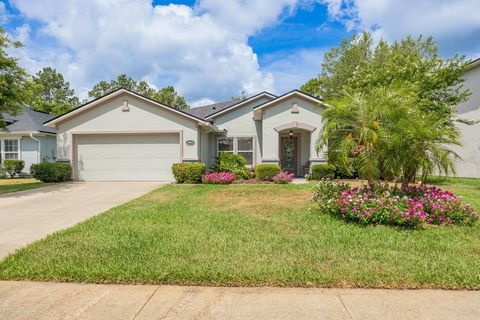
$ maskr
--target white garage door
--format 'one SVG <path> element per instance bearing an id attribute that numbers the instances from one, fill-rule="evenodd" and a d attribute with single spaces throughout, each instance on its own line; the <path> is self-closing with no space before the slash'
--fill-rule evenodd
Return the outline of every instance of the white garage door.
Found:
<path id="1" fill-rule="evenodd" d="M 159 134 L 157 135 L 77 135 L 75 138 L 77 149 L 76 148 L 77 162 L 77 174 L 78 180 L 85 181 L 155 181 L 174 180 L 171 171 L 172 164 L 180 161 L 180 155 L 179 134 Z"/>

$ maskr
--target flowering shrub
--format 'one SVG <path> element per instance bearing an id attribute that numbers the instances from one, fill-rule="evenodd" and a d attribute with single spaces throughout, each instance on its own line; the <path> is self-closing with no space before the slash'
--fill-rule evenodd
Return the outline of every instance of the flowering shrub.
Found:
<path id="1" fill-rule="evenodd" d="M 202 182 L 205 184 L 229 184 L 236 180 L 236 174 L 231 172 L 212 172 L 206 174 L 202 176 Z"/>
<path id="2" fill-rule="evenodd" d="M 460 198 L 449 192 L 436 187 L 423 185 L 419 186 L 411 186 L 402 191 L 387 185 L 377 185 L 372 189 L 365 187 L 350 188 L 346 183 L 334 183 L 328 180 L 322 180 L 314 189 L 314 199 L 323 211 L 336 215 L 343 219 L 357 222 L 363 224 L 381 224 L 414 227 L 427 224 L 443 225 L 458 224 L 471 224 L 480 219 L 474 208 L 469 205 L 463 205 Z"/>
<path id="3" fill-rule="evenodd" d="M 277 174 L 273 177 L 273 180 L 275 184 L 287 184 L 291 182 L 295 179 L 295 176 L 292 172 L 291 174 L 285 171 L 286 172 L 281 172 Z"/>

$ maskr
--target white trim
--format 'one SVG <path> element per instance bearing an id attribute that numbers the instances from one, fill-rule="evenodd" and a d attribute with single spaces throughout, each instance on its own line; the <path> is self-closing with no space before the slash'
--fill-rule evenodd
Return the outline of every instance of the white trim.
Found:
<path id="1" fill-rule="evenodd" d="M 225 113 L 233 110 L 244 105 L 254 101 L 260 98 L 266 97 L 274 99 L 277 97 L 272 94 L 270 94 L 266 92 L 263 92 L 259 94 L 249 98 L 231 106 L 230 106 L 223 110 L 213 114 L 205 118 L 206 119 L 210 119 L 218 116 Z"/>
<path id="2" fill-rule="evenodd" d="M 21 160 L 21 141 L 20 143 L 21 138 L 11 137 L 7 138 L 1 138 L 0 141 L 1 162 L 0 163 L 3 163 L 4 160 L 7 160 L 6 157 L 7 152 L 9 154 L 17 153 L 17 159 L 7 159 L 10 160 Z M 5 149 L 5 141 L 8 140 L 17 141 L 17 151 L 15 152 L 10 152 L 12 151 L 6 152 Z"/>
<path id="3" fill-rule="evenodd" d="M 30 133 L 30 138 L 35 141 L 36 141 L 38 145 L 37 150 L 37 163 L 41 163 L 41 141 L 33 136 L 33 133 Z"/>
<path id="4" fill-rule="evenodd" d="M 120 89 L 98 99 L 88 103 L 64 115 L 46 122 L 44 126 L 48 127 L 55 128 L 56 124 L 63 122 L 77 115 L 97 106 L 102 103 L 115 97 L 120 95 L 125 94 L 132 96 L 156 106 L 163 108 L 169 111 L 185 117 L 201 125 L 212 127 L 210 123 L 203 121 L 200 119 L 179 111 L 175 109 L 142 96 L 130 91 L 124 89 Z"/>
<path id="5" fill-rule="evenodd" d="M 286 94 L 278 97 L 255 108 L 254 107 L 254 111 L 258 111 L 275 104 L 287 99 L 293 96 L 298 96 L 304 99 L 320 105 L 323 107 L 329 107 L 331 106 L 327 104 L 321 100 L 308 95 L 303 93 L 299 91 L 293 91 L 291 92 Z"/>
<path id="6" fill-rule="evenodd" d="M 477 59 L 470 62 L 467 66 L 466 71 L 468 71 L 477 67 L 480 66 L 480 58 L 477 58 Z"/>
<path id="7" fill-rule="evenodd" d="M 14 131 L 12 132 L 0 132 L 0 137 L 3 136 L 7 137 L 12 136 L 30 136 L 30 134 L 34 134 L 38 136 L 56 136 L 56 134 L 54 133 L 43 132 L 37 131 Z"/>
<path id="8" fill-rule="evenodd" d="M 317 128 L 314 126 L 296 121 L 291 121 L 293 122 L 286 123 L 275 127 L 274 130 L 278 132 L 279 132 L 290 129 L 301 129 L 311 133 L 312 132 L 314 132 Z"/>

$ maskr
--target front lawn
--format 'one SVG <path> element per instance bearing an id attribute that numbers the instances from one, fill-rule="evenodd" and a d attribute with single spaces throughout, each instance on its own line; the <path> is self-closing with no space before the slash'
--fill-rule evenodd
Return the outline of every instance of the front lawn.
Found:
<path id="1" fill-rule="evenodd" d="M 391 227 L 358 226 L 319 212 L 311 198 L 311 184 L 301 185 L 196 185 L 169 185 L 71 228 L 54 234 L 11 255 L 0 263 L 0 279 L 8 280 L 68 281 L 106 283 L 140 283 L 233 286 L 307 286 L 332 287 L 424 288 L 480 289 L 480 226 L 427 227 L 423 230 L 407 230 Z M 478 188 L 475 197 L 480 195 Z"/>
<path id="2" fill-rule="evenodd" d="M 427 183 L 436 185 L 440 187 L 451 191 L 458 195 L 463 196 L 464 202 L 473 205 L 480 212 L 480 179 L 468 178 L 455 178 L 435 177 L 428 180 L 427 179 Z"/>
<path id="3" fill-rule="evenodd" d="M 9 179 L 7 178 L 3 179 L 4 178 L 0 179 L 0 195 L 4 194 L 9 193 L 37 188 L 45 186 L 45 184 L 35 179 L 25 179 L 21 178 Z"/>

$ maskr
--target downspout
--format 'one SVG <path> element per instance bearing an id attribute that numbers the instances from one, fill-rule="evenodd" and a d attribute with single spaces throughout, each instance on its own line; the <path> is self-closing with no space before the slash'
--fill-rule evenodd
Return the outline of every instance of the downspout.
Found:
<path id="1" fill-rule="evenodd" d="M 41 144 L 40 140 L 39 140 L 32 135 L 34 134 L 30 132 L 30 138 L 31 138 L 38 143 L 38 146 L 37 151 L 38 149 L 37 163 L 40 163 L 41 157 Z"/>

